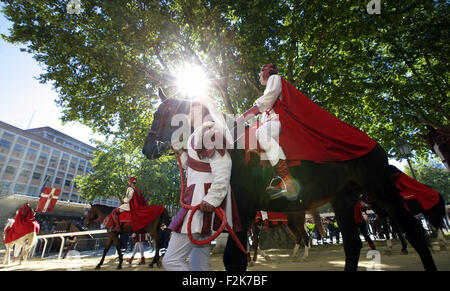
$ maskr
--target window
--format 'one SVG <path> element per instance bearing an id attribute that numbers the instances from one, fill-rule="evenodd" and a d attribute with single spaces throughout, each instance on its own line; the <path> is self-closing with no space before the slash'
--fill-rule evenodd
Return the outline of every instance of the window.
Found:
<path id="1" fill-rule="evenodd" d="M 27 185 L 21 184 L 16 184 L 14 188 L 14 191 L 15 193 L 24 194 L 25 190 L 25 186 Z"/>
<path id="2" fill-rule="evenodd" d="M 11 141 L 9 141 L 5 139 L 1 139 L 0 142 L 0 153 L 8 155 L 11 147 Z"/>
<path id="3" fill-rule="evenodd" d="M 0 155 L 0 172 L 1 172 L 3 167 L 6 162 L 6 156 Z"/>
<path id="4" fill-rule="evenodd" d="M 12 166 L 8 165 L 5 170 L 5 174 L 9 174 L 14 175 L 16 171 L 16 168 Z"/>
<path id="5" fill-rule="evenodd" d="M 6 140 L 7 139 L 11 141 L 14 139 L 15 135 L 6 131 L 5 130 L 3 136 Z"/>
<path id="6" fill-rule="evenodd" d="M 23 183 L 27 183 L 29 178 L 31 174 L 31 171 L 26 169 L 22 169 L 20 172 L 18 180 Z"/>
<path id="7" fill-rule="evenodd" d="M 46 166 L 48 158 L 48 153 L 42 152 L 41 152 L 38 159 L 38 164 L 45 166 Z"/>
<path id="8" fill-rule="evenodd" d="M 39 189 L 39 188 L 35 186 L 29 186 L 27 192 L 26 192 L 28 195 L 37 196 L 41 193 L 38 193 Z"/>
<path id="9" fill-rule="evenodd" d="M 60 186 L 62 185 L 62 180 L 64 179 L 57 177 L 55 179 L 54 185 L 55 184 L 56 187 L 57 185 Z"/>
<path id="10" fill-rule="evenodd" d="M 59 170 L 64 171 L 67 169 L 68 161 L 64 159 L 61 159 L 60 162 L 59 166 Z"/>
<path id="11" fill-rule="evenodd" d="M 36 180 L 40 180 L 42 176 L 42 173 L 40 173 L 34 172 L 32 176 L 32 179 Z"/>
<path id="12" fill-rule="evenodd" d="M 29 148 L 27 154 L 25 158 L 27 161 L 34 162 L 37 156 L 37 150 L 32 148 Z"/>
<path id="13" fill-rule="evenodd" d="M 58 157 L 52 156 L 49 163 L 49 167 L 56 168 L 58 163 Z"/>
<path id="14" fill-rule="evenodd" d="M 21 144 L 17 143 L 16 143 L 13 149 L 12 156 L 19 158 L 22 158 L 24 154 L 25 148 L 25 146 Z"/>

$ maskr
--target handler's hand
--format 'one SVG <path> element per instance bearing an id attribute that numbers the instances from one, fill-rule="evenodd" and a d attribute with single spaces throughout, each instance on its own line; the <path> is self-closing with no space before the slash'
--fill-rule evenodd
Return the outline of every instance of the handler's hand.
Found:
<path id="1" fill-rule="evenodd" d="M 200 210 L 203 212 L 214 212 L 215 207 L 208 203 L 209 202 L 203 201 L 200 204 Z"/>

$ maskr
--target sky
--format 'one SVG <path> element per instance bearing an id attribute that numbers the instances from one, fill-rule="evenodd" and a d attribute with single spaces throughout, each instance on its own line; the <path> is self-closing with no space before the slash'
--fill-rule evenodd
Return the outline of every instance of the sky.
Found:
<path id="1" fill-rule="evenodd" d="M 21 129 L 25 129 L 48 126 L 88 144 L 93 145 L 90 138 L 103 139 L 100 135 L 94 135 L 92 131 L 89 127 L 74 122 L 63 125 L 60 119 L 62 115 L 62 109 L 56 105 L 55 100 L 58 99 L 58 94 L 52 88 L 52 84 L 41 84 L 36 78 L 44 72 L 43 68 L 33 59 L 31 54 L 19 50 L 25 45 L 13 45 L 0 38 L 0 120 Z M 4 34 L 9 35 L 8 29 L 13 24 L 7 20 L 0 11 L 0 34 Z"/>
<path id="2" fill-rule="evenodd" d="M 0 120 L 21 129 L 35 128 L 48 126 L 88 144 L 95 145 L 90 141 L 92 138 L 104 140 L 103 136 L 93 133 L 90 128 L 79 123 L 73 122 L 63 125 L 60 119 L 62 115 L 62 109 L 56 105 L 55 100 L 58 100 L 58 94 L 53 89 L 51 84 L 41 84 L 36 78 L 45 71 L 38 62 L 32 58 L 32 55 L 19 50 L 25 45 L 13 45 L 0 38 Z M 8 28 L 12 27 L 12 23 L 7 20 L 4 15 L 0 11 L 0 34 L 9 35 Z M 405 159 L 401 162 L 390 160 L 389 162 L 402 170 L 406 164 Z"/>

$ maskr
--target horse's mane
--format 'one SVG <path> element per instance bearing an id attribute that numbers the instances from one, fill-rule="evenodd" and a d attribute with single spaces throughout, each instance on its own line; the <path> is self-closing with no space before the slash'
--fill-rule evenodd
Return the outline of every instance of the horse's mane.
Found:
<path id="1" fill-rule="evenodd" d="M 111 212 L 115 207 L 108 206 L 100 204 L 94 204 L 90 206 L 93 207 L 94 207 L 98 209 L 102 212 L 104 212 L 102 213 Z"/>

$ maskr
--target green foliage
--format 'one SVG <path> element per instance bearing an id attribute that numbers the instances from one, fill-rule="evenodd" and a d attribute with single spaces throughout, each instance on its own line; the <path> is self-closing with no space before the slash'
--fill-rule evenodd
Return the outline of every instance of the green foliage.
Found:
<path id="1" fill-rule="evenodd" d="M 3 12 L 13 24 L 10 34 L 1 36 L 8 42 L 22 44 L 47 70 L 40 77 L 41 82 L 51 82 L 59 94 L 57 104 L 63 108 L 63 122 L 78 121 L 105 135 L 111 135 L 128 142 L 131 148 L 139 149 L 150 127 L 153 111 L 159 101 L 155 95 L 157 87 L 163 87 L 169 96 L 182 95 L 176 88 L 174 77 L 178 67 L 185 62 L 201 65 L 211 80 L 211 96 L 220 102 L 227 113 L 244 112 L 265 89 L 258 82 L 259 68 L 268 62 L 279 65 L 281 75 L 321 106 L 341 119 L 363 130 L 382 145 L 391 157 L 398 156 L 398 142 L 400 137 L 413 145 L 417 157 L 426 157 L 430 152 L 420 134 L 426 134 L 426 125 L 437 127 L 448 125 L 450 120 L 449 83 L 450 46 L 448 1 L 405 0 L 393 1 L 381 1 L 381 15 L 368 14 L 365 1 L 346 0 L 332 1 L 262 1 L 172 0 L 166 1 L 122 0 L 81 0 L 81 14 L 69 14 L 66 10 L 67 0 L 0 0 L 4 3 Z M 101 185 L 94 179 L 92 185 Z"/>
<path id="2" fill-rule="evenodd" d="M 411 163 L 414 173 L 418 181 L 434 189 L 440 193 L 443 197 L 446 202 L 450 202 L 450 173 L 446 171 L 444 167 L 439 159 L 420 159 Z M 409 177 L 414 177 L 409 167 L 405 167 L 405 172 Z"/>
<path id="3" fill-rule="evenodd" d="M 115 139 L 110 142 L 103 143 L 98 141 L 96 146 L 97 150 L 94 153 L 94 158 L 91 162 L 92 166 L 92 171 L 88 174 L 84 176 L 76 176 L 75 181 L 80 189 L 80 193 L 83 198 L 91 201 L 98 197 L 114 197 L 120 200 L 124 197 L 128 184 L 128 180 L 131 176 L 136 177 L 138 181 L 137 185 L 150 204 L 155 204 L 164 205 L 174 212 L 177 207 L 181 187 L 178 166 L 174 158 L 164 157 L 154 161 L 149 161 L 145 159 L 135 147 L 130 147 L 127 141 Z"/>

